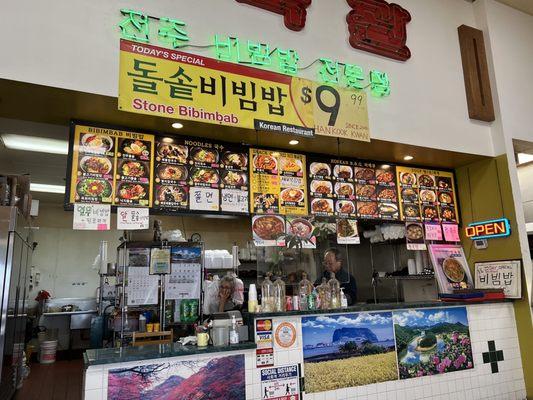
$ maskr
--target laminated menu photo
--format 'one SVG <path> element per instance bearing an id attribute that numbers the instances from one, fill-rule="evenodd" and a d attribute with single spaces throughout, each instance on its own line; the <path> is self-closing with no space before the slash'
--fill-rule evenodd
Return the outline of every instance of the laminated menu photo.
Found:
<path id="1" fill-rule="evenodd" d="M 432 263 L 438 283 L 440 293 L 449 294 L 453 294 L 455 290 L 473 289 L 474 285 L 468 264 L 462 246 L 458 245 L 438 244 L 433 244 L 428 246 Z"/>

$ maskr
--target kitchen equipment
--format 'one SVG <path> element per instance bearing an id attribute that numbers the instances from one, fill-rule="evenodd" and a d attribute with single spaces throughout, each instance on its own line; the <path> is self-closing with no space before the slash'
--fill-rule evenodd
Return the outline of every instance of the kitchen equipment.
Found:
<path id="1" fill-rule="evenodd" d="M 218 326 L 212 328 L 211 336 L 213 343 L 214 346 L 227 346 L 229 343 L 229 330 L 228 326 Z"/>
<path id="2" fill-rule="evenodd" d="M 0 302 L 1 306 L 0 313 L 0 387 L 4 396 L 9 399 L 22 381 L 23 368 L 22 357 L 14 357 L 16 363 L 12 360 L 20 343 L 24 343 L 26 322 L 27 289 L 28 285 L 27 279 L 29 275 L 28 271 L 33 251 L 31 225 L 29 221 L 25 219 L 17 207 L 5 206 L 0 206 Z"/>

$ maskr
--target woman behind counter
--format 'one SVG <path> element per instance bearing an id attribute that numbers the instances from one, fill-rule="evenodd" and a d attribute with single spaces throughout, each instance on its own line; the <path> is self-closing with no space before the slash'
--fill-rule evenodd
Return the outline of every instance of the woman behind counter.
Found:
<path id="1" fill-rule="evenodd" d="M 218 312 L 222 312 L 229 311 L 235 309 L 237 305 L 233 302 L 233 296 L 235 289 L 235 279 L 230 276 L 225 276 L 220 279 L 219 283 L 217 301 L 209 303 L 209 314 L 213 314 Z"/>

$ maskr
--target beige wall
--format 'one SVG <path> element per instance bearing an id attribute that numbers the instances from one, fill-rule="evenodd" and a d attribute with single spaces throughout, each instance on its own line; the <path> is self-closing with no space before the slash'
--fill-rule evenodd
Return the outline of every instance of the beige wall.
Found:
<path id="1" fill-rule="evenodd" d="M 38 247 L 34 253 L 32 265 L 41 273 L 40 284 L 30 292 L 30 299 L 35 298 L 37 292 L 42 289 L 49 291 L 55 297 L 87 297 L 94 296 L 98 281 L 97 270 L 92 267 L 93 263 L 98 253 L 100 240 L 105 240 L 109 241 L 109 255 L 112 256 L 113 250 L 119 243 L 120 232 L 114 229 L 105 232 L 87 231 L 72 231 L 72 212 L 64 211 L 60 205 L 41 204 L 39 215 L 34 222 L 39 229 L 35 231 L 34 241 L 38 242 Z M 241 246 L 251 239 L 251 232 L 249 217 L 223 218 L 212 218 L 185 216 L 175 217 L 157 216 L 150 219 L 159 218 L 163 223 L 163 230 L 180 229 L 188 238 L 193 233 L 200 233 L 207 249 L 230 249 L 234 242 Z M 136 238 L 143 239 L 150 239 L 153 232 L 149 231 L 136 231 Z M 111 227 L 117 226 L 113 214 Z"/>

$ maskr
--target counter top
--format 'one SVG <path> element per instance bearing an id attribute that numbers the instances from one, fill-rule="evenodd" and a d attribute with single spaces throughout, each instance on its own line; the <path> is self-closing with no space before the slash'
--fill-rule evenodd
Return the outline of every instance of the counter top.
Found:
<path id="1" fill-rule="evenodd" d="M 75 315 L 86 314 L 97 313 L 97 310 L 80 310 L 80 311 L 60 312 L 47 312 L 43 313 L 43 316 L 64 316 Z"/>
<path id="2" fill-rule="evenodd" d="M 84 361 L 85 367 L 134 361 L 138 361 L 163 358 L 206 354 L 223 352 L 247 350 L 256 348 L 255 342 L 245 342 L 237 345 L 219 346 L 208 346 L 204 348 L 200 348 L 192 345 L 182 345 L 178 343 L 159 345 L 150 345 L 135 347 L 93 349 L 87 350 L 84 354 Z"/>
<path id="3" fill-rule="evenodd" d="M 511 298 L 502 300 L 491 300 L 480 302 L 464 302 L 458 301 L 454 302 L 432 301 L 416 302 L 394 303 L 386 303 L 370 304 L 364 303 L 358 304 L 344 308 L 322 310 L 292 311 L 265 313 L 249 313 L 248 315 L 252 318 L 268 318 L 282 316 L 293 316 L 306 315 L 327 314 L 344 313 L 368 311 L 383 311 L 404 309 L 421 308 L 449 307 L 482 304 L 489 304 L 507 302 L 512 302 Z"/>

